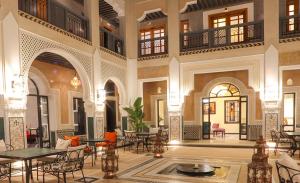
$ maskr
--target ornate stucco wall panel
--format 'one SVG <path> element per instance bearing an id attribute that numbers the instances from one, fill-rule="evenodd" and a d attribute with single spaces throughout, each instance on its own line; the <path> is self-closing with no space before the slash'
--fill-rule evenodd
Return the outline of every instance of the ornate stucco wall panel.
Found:
<path id="1" fill-rule="evenodd" d="M 102 61 L 101 64 L 101 80 L 104 88 L 104 86 L 107 80 L 111 79 L 117 86 L 119 91 L 120 97 L 120 103 L 121 105 L 126 103 L 126 96 L 127 98 L 126 91 L 126 85 L 127 77 L 126 68 L 120 67 L 114 64 L 111 64 L 105 61 Z"/>
<path id="2" fill-rule="evenodd" d="M 51 49 L 59 49 L 64 51 L 74 56 L 80 63 L 80 64 L 84 69 L 90 80 L 92 81 L 92 56 L 87 54 L 85 54 L 76 49 L 70 48 L 65 45 L 50 40 L 31 33 L 27 32 L 23 30 L 20 30 L 20 50 L 21 70 L 21 74 L 25 74 L 26 71 L 28 71 L 32 61 L 37 55 L 39 53 L 43 50 Z"/>

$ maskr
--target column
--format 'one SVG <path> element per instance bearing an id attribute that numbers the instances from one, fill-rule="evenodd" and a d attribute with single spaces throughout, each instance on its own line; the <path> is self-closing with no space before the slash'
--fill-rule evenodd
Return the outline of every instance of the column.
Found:
<path id="1" fill-rule="evenodd" d="M 181 104 L 182 106 L 180 99 L 180 65 L 178 61 L 175 57 L 173 57 L 169 65 L 169 86 L 168 103 L 169 123 L 169 135 L 171 143 L 175 143 L 182 140 L 182 121 Z"/>
<path id="2" fill-rule="evenodd" d="M 179 55 L 180 50 L 179 49 L 180 44 L 179 37 L 179 14 L 179 0 L 169 0 L 167 1 L 168 19 L 168 45 L 169 49 L 168 51 L 170 58 L 174 57 L 178 57 Z"/>
<path id="3" fill-rule="evenodd" d="M 279 54 L 278 50 L 279 42 L 279 1 L 265 0 L 264 3 L 264 34 L 265 62 L 264 69 L 265 73 L 264 100 L 264 118 L 263 133 L 266 138 L 270 138 L 270 130 L 273 128 L 279 128 L 280 111 L 279 106 L 280 100 L 279 71 Z"/>
<path id="4" fill-rule="evenodd" d="M 2 30 L 1 35 L 3 45 L 2 46 L 1 55 L 2 63 L 4 63 L 2 70 L 2 75 L 1 75 L 3 83 L 3 97 L 1 97 L 1 102 L 4 106 L 4 111 L 2 111 L 4 122 L 4 126 L 5 138 L 5 142 L 13 145 L 15 149 L 25 148 L 27 143 L 25 137 L 26 123 L 25 118 L 26 102 L 26 98 L 25 87 L 27 86 L 24 81 L 28 81 L 24 77 L 20 75 L 21 66 L 19 44 L 19 30 L 18 24 L 12 12 L 17 12 L 17 3 L 10 3 L 16 6 L 12 7 L 5 3 L 4 3 L 2 8 L 6 9 L 7 7 L 13 8 L 1 21 Z"/>
<path id="5" fill-rule="evenodd" d="M 127 65 L 127 86 L 128 102 L 133 101 L 137 96 L 138 87 L 136 86 L 138 85 L 137 78 L 137 56 L 138 50 L 137 52 L 138 47 L 137 46 L 138 40 L 137 19 L 135 14 L 132 10 L 135 6 L 135 1 L 130 0 L 126 0 L 125 3 L 125 43 L 126 47 Z"/>
<path id="6" fill-rule="evenodd" d="M 102 81 L 101 76 L 102 72 L 98 72 L 101 71 L 101 62 L 102 58 L 101 57 L 99 48 L 97 48 L 94 53 L 93 58 L 94 65 L 93 63 L 94 68 L 93 72 L 94 78 L 94 107 L 95 105 L 94 112 L 94 136 L 97 138 L 103 137 L 104 133 L 104 122 L 105 124 L 104 115 L 104 104 L 106 93 L 105 95 L 104 84 L 105 81 Z"/>
<path id="7" fill-rule="evenodd" d="M 86 12 L 88 19 L 89 17 L 89 37 L 91 41 L 93 46 L 99 47 L 100 45 L 100 40 L 99 23 L 99 1 L 95 0 L 88 0 L 86 1 L 85 2 L 85 14 Z"/>

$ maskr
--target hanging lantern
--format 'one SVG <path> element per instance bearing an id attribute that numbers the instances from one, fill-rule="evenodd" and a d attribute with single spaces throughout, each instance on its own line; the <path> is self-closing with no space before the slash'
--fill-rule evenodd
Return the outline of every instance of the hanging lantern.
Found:
<path id="1" fill-rule="evenodd" d="M 156 158 L 160 158 L 164 157 L 162 155 L 163 152 L 164 154 L 164 146 L 162 142 L 162 130 L 160 129 L 156 135 L 154 146 L 154 151 L 153 149 L 154 157 Z"/>
<path id="2" fill-rule="evenodd" d="M 70 82 L 72 86 L 73 86 L 76 90 L 81 83 L 80 80 L 77 76 L 76 72 L 75 71 L 75 76 L 73 78 Z"/>
<path id="3" fill-rule="evenodd" d="M 272 167 L 269 163 L 268 165 L 268 154 L 266 154 L 266 148 L 268 148 L 265 141 L 262 136 L 260 136 L 256 143 L 256 145 L 254 147 L 254 153 L 252 157 L 252 161 L 249 165 L 248 163 L 248 178 L 247 182 L 250 183 L 272 183 Z"/>
<path id="4" fill-rule="evenodd" d="M 105 173 L 103 178 L 106 179 L 112 179 L 116 177 L 116 173 L 118 170 L 118 162 L 119 156 L 115 153 L 115 149 L 114 145 L 108 145 L 108 146 L 101 158 L 102 170 Z"/>

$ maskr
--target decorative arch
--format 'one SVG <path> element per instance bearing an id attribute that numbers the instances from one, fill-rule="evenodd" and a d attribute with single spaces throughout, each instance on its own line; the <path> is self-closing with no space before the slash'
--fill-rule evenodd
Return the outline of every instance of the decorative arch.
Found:
<path id="1" fill-rule="evenodd" d="M 36 82 L 37 86 L 39 89 L 40 94 L 43 95 L 48 95 L 49 93 L 49 89 L 51 88 L 49 83 L 46 77 L 41 71 L 36 68 L 32 66 L 29 71 L 28 77 L 26 78 L 30 78 L 32 79 Z"/>
<path id="2" fill-rule="evenodd" d="M 103 89 L 105 85 L 110 79 L 115 85 L 116 85 L 118 89 L 119 97 L 120 106 L 122 106 L 126 104 L 126 93 L 125 88 L 123 84 L 118 78 L 114 77 L 111 77 L 107 78 L 103 84 Z"/>
<path id="3" fill-rule="evenodd" d="M 69 53 L 64 50 L 56 48 L 44 48 L 46 49 L 42 49 L 34 54 L 28 62 L 25 68 L 23 68 L 24 72 L 25 83 L 27 83 L 27 82 L 29 71 L 33 62 L 37 57 L 39 55 L 45 52 L 48 52 L 53 53 L 59 55 L 63 57 L 70 62 L 75 69 L 79 76 L 81 81 L 82 81 L 83 94 L 84 100 L 89 101 L 91 101 L 92 93 L 91 86 L 91 82 L 89 78 L 87 73 L 82 65 L 81 65 L 79 60 L 73 55 Z"/>
<path id="4" fill-rule="evenodd" d="M 244 83 L 237 79 L 232 77 L 222 77 L 211 80 L 206 86 L 205 86 L 202 92 L 205 97 L 209 97 L 210 96 L 210 92 L 217 86 L 224 83 L 228 83 L 232 85 L 233 85 L 239 89 L 240 95 L 248 95 L 249 93 L 248 89 Z"/>
<path id="5" fill-rule="evenodd" d="M 234 85 L 230 83 L 222 83 L 220 84 L 215 86 L 210 92 L 209 96 L 212 97 L 227 97 L 240 96 L 240 92 L 238 88 Z"/>

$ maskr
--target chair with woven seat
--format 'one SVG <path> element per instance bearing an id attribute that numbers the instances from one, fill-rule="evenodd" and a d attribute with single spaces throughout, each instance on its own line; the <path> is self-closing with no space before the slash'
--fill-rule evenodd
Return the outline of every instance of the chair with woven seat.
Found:
<path id="1" fill-rule="evenodd" d="M 222 135 L 222 137 L 225 136 L 225 129 L 224 128 L 220 128 L 219 125 L 219 123 L 214 123 L 213 122 L 212 127 L 213 136 L 217 136 L 220 132 Z"/>

